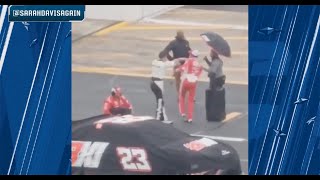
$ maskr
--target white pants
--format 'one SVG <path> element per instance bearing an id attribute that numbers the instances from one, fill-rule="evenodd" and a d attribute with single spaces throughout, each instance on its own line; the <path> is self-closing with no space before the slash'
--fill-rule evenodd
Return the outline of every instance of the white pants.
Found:
<path id="1" fill-rule="evenodd" d="M 165 112 L 164 104 L 163 93 L 163 89 L 164 85 L 162 80 L 157 80 L 155 81 L 151 81 L 151 89 L 153 92 L 156 98 L 157 103 L 156 114 L 156 118 L 157 120 L 166 121 L 168 120 L 167 116 Z"/>

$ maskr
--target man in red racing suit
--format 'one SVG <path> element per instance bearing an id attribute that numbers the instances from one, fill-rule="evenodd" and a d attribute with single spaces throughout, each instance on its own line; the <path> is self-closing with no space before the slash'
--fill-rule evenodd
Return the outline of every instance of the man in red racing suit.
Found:
<path id="1" fill-rule="evenodd" d="M 122 95 L 121 90 L 118 86 L 117 88 L 112 88 L 112 93 L 104 102 L 103 111 L 105 115 L 124 115 L 131 114 L 132 112 L 132 106 L 126 97 Z"/>
<path id="2" fill-rule="evenodd" d="M 196 87 L 198 79 L 202 72 L 202 67 L 196 58 L 197 58 L 199 54 L 199 50 L 193 50 L 191 53 L 190 58 L 188 58 L 184 64 L 178 69 L 176 70 L 181 72 L 181 82 L 179 94 L 179 108 L 180 114 L 184 120 L 185 121 L 190 123 L 192 122 L 194 106 L 194 100 L 196 91 Z M 185 111 L 185 98 L 187 92 L 188 94 L 188 103 L 187 116 L 186 118 Z"/>

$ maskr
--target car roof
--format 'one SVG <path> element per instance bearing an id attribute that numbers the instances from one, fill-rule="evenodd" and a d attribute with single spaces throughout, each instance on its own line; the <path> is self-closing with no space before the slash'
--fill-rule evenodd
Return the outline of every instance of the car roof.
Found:
<path id="1" fill-rule="evenodd" d="M 104 138 L 117 135 L 125 136 L 129 138 L 143 139 L 145 141 L 156 141 L 160 146 L 162 141 L 165 145 L 169 141 L 175 142 L 186 138 L 190 138 L 192 137 L 188 134 L 175 128 L 175 127 L 169 124 L 165 124 L 157 120 L 150 116 L 134 116 L 130 115 L 124 116 L 110 116 L 101 115 L 89 118 L 78 121 L 74 121 L 72 127 L 72 132 L 79 131 L 85 131 L 89 132 L 93 134 L 100 129 L 101 133 L 105 134 Z"/>

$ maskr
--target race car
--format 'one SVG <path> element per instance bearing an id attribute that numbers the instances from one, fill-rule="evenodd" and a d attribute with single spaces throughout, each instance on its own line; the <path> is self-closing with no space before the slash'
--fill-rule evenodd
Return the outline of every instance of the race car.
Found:
<path id="1" fill-rule="evenodd" d="M 149 116 L 135 116 L 131 115 L 119 116 L 111 116 L 101 115 L 95 117 L 73 122 L 72 135 L 72 174 L 75 175 L 239 175 L 242 173 L 238 153 L 229 145 L 212 139 L 201 137 L 194 137 L 177 129 L 171 125 L 162 123 L 154 118 Z"/>

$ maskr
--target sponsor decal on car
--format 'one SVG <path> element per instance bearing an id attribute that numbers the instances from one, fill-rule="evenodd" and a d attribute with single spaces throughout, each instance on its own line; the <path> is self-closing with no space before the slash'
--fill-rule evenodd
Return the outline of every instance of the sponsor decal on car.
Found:
<path id="1" fill-rule="evenodd" d="M 205 148 L 208 147 L 218 144 L 217 142 L 211 139 L 207 138 L 200 138 L 202 139 L 195 140 L 188 143 L 183 144 L 184 147 L 192 151 L 200 151 Z"/>
<path id="2" fill-rule="evenodd" d="M 230 151 L 224 150 L 222 150 L 221 153 L 223 156 L 230 154 Z"/>
<path id="3" fill-rule="evenodd" d="M 94 123 L 96 126 L 101 128 L 101 125 L 98 124 L 102 124 L 109 123 L 116 124 L 126 124 L 138 122 L 143 121 L 152 120 L 156 120 L 153 117 L 149 116 L 137 116 L 129 115 L 125 115 L 123 116 L 117 116 L 104 119 L 94 122 Z"/>
<path id="4" fill-rule="evenodd" d="M 102 156 L 109 144 L 108 142 L 101 142 L 81 141 L 72 141 L 72 167 L 78 167 L 93 168 L 97 168 L 99 167 Z"/>

